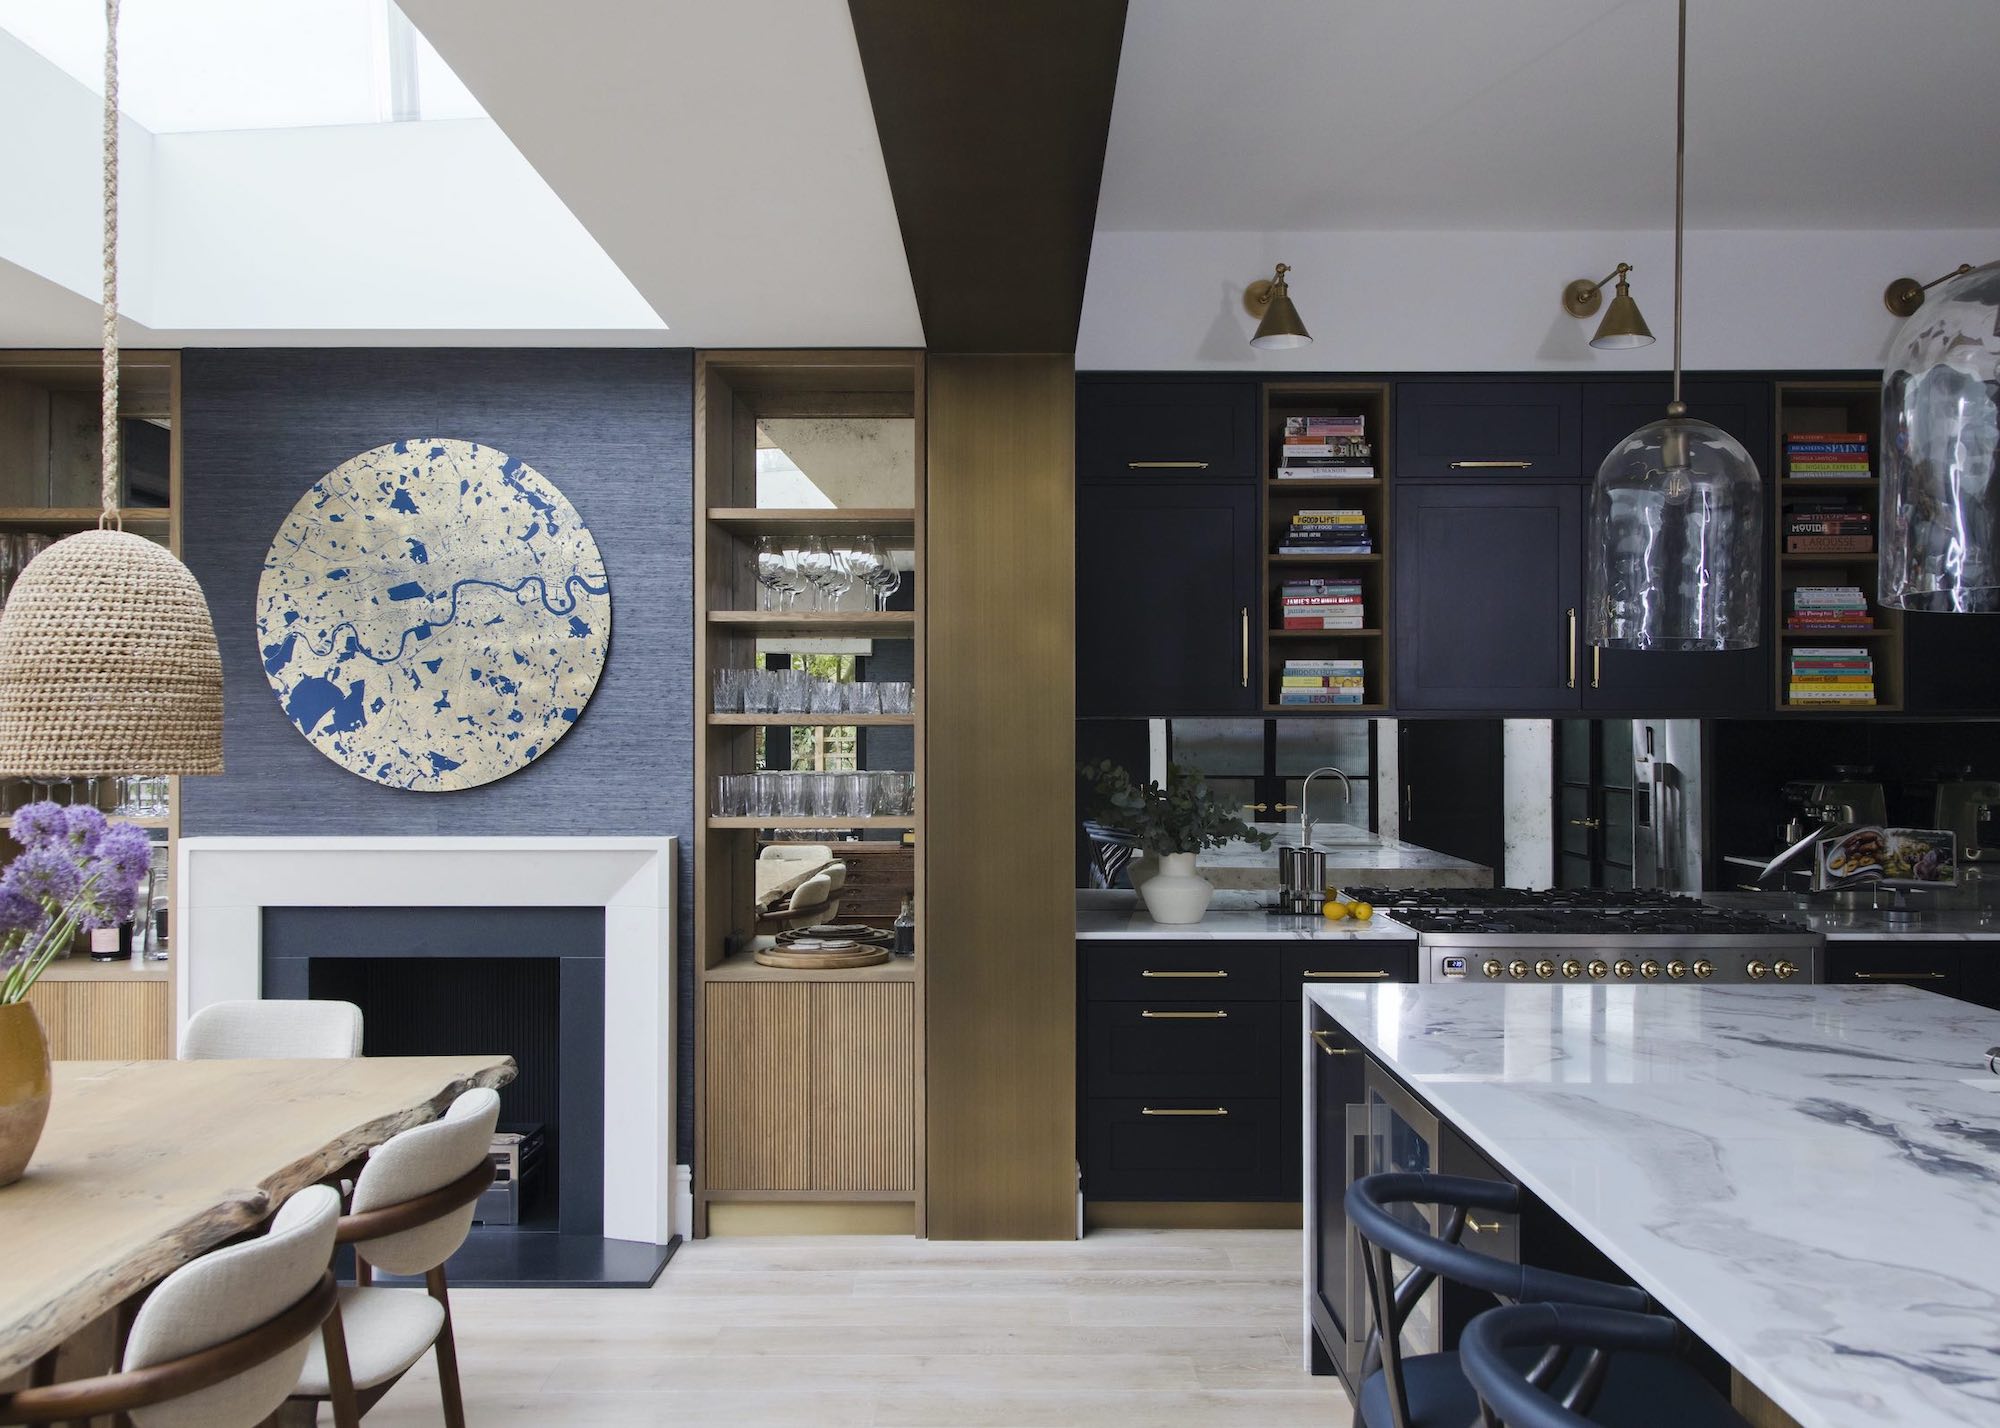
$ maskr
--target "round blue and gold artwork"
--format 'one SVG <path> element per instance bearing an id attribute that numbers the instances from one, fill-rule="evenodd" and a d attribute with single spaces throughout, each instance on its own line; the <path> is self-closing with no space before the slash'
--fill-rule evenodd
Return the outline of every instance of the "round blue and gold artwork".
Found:
<path id="1" fill-rule="evenodd" d="M 457 439 L 412 439 L 374 448 L 341 464 L 307 490 L 281 526 L 266 557 L 258 590 L 257 621 L 264 669 L 286 716 L 319 751 L 357 775 L 396 788 L 437 792 L 475 787 L 513 773 L 548 751 L 577 722 L 600 677 L 612 632 L 609 583 L 598 545 L 567 499 L 538 472 L 497 449 Z"/>

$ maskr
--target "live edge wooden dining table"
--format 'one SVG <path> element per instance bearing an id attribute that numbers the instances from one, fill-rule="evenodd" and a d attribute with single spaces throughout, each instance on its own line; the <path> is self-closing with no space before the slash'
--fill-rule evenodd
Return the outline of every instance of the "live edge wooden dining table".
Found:
<path id="1" fill-rule="evenodd" d="M 48 1124 L 24 1179 L 0 1190 L 0 1380 L 15 1375 L 174 1269 L 263 1222 L 294 1191 L 323 1180 L 401 1130 L 436 1119 L 465 1089 L 501 1086 L 515 1077 L 514 1061 L 503 1054 L 334 1060 L 57 1062 Z"/>

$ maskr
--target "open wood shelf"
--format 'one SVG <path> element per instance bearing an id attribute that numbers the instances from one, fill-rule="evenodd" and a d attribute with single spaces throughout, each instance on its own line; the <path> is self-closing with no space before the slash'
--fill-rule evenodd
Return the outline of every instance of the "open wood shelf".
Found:
<path id="1" fill-rule="evenodd" d="M 101 513 L 98 507 L 0 507 L 0 528 L 69 533 L 96 527 Z M 118 512 L 125 526 L 137 530 L 160 532 L 170 527 L 172 512 L 168 507 L 127 507 Z"/>
<path id="2" fill-rule="evenodd" d="M 707 825 L 710 829 L 725 830 L 813 830 L 836 831 L 852 829 L 913 829 L 917 826 L 915 818 L 904 816 L 882 817 L 773 817 L 708 815 Z"/>
<path id="3" fill-rule="evenodd" d="M 1380 638 L 1386 633 L 1382 629 L 1374 628 L 1320 630 L 1302 629 L 1285 629 L 1273 628 L 1266 631 L 1270 639 L 1297 639 L 1320 640 L 1331 638 Z"/>
<path id="4" fill-rule="evenodd" d="M 842 713 L 838 714 L 782 713 L 711 713 L 707 717 L 708 724 L 718 727 L 910 727 L 915 725 L 915 715 L 905 714 Z"/>
<path id="5" fill-rule="evenodd" d="M 913 508 L 806 508 L 792 509 L 727 507 L 710 509 L 708 516 L 710 525 L 747 537 L 770 535 L 849 535 L 909 539 L 914 536 L 916 516 Z"/>
<path id="6" fill-rule="evenodd" d="M 757 962 L 750 951 L 733 953 L 706 971 L 706 978 L 711 981 L 765 982 L 774 981 L 820 981 L 913 982 L 917 980 L 914 959 L 893 957 L 885 962 L 865 967 L 841 969 L 797 969 L 766 966 Z"/>
<path id="7" fill-rule="evenodd" d="M 915 616 L 913 611 L 733 611 L 709 611 L 708 618 L 710 626 L 754 636 L 786 635 L 846 637 L 909 638 L 915 633 Z"/>

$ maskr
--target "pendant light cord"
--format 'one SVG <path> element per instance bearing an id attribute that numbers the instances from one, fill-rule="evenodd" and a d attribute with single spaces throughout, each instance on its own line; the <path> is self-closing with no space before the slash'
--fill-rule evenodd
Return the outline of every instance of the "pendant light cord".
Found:
<path id="1" fill-rule="evenodd" d="M 106 35 L 103 86 L 104 101 L 102 152 L 103 209 L 102 220 L 102 302 L 101 511 L 97 527 L 123 529 L 118 503 L 119 455 L 119 355 L 117 285 L 119 123 L 117 39 L 120 0 L 105 0 Z"/>
<path id="2" fill-rule="evenodd" d="M 1680 249 L 1686 235 L 1688 204 L 1688 0 L 1680 0 L 1680 43 L 1674 59 L 1674 406 L 1680 406 Z"/>

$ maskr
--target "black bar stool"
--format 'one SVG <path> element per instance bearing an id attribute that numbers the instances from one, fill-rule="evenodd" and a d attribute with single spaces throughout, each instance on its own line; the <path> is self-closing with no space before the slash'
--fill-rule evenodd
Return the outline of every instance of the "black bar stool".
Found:
<path id="1" fill-rule="evenodd" d="M 1459 1244 L 1469 1210 L 1520 1211 L 1519 1188 L 1505 1182 L 1417 1173 L 1386 1173 L 1365 1177 L 1351 1184 L 1344 1198 L 1349 1220 L 1359 1236 L 1373 1314 L 1356 1399 L 1355 1428 L 1470 1428 L 1482 1410 L 1455 1351 L 1406 1357 L 1400 1340 L 1409 1318 L 1426 1291 L 1440 1278 L 1493 1295 L 1507 1305 L 1548 1301 L 1639 1314 L 1653 1307 L 1645 1291 L 1496 1259 Z M 1678 1403 L 1707 1404 L 1715 1395 L 1690 1367 L 1654 1357 L 1619 1362 L 1617 1373 L 1607 1375 L 1601 1352 L 1574 1356 L 1558 1342 L 1538 1356 L 1510 1350 L 1508 1361 L 1524 1382 L 1566 1404 L 1594 1394 L 1606 1425 L 1677 1424 Z M 1391 1206 L 1435 1205 L 1445 1215 L 1437 1235 L 1395 1217 Z M 1391 1256 L 1414 1266 L 1399 1284 L 1393 1280 Z M 1706 1420 L 1692 1416 L 1684 1421 L 1696 1428 Z"/>
<path id="2" fill-rule="evenodd" d="M 1686 1351 L 1690 1338 L 1678 1322 L 1663 1316 L 1549 1303 L 1497 1307 L 1474 1318 L 1461 1339 L 1462 1370 L 1477 1392 L 1483 1428 L 1707 1428 L 1749 1428 L 1721 1396 L 1670 1357 Z M 1522 1375 L 1517 1362 L 1527 1352 L 1576 1349 L 1588 1350 L 1587 1368 L 1566 1404 Z M 1600 1389 L 1607 1373 L 1643 1379 L 1662 1368 L 1672 1371 L 1669 1391 L 1653 1386 L 1644 1401 L 1614 1408 L 1603 1401 Z"/>

